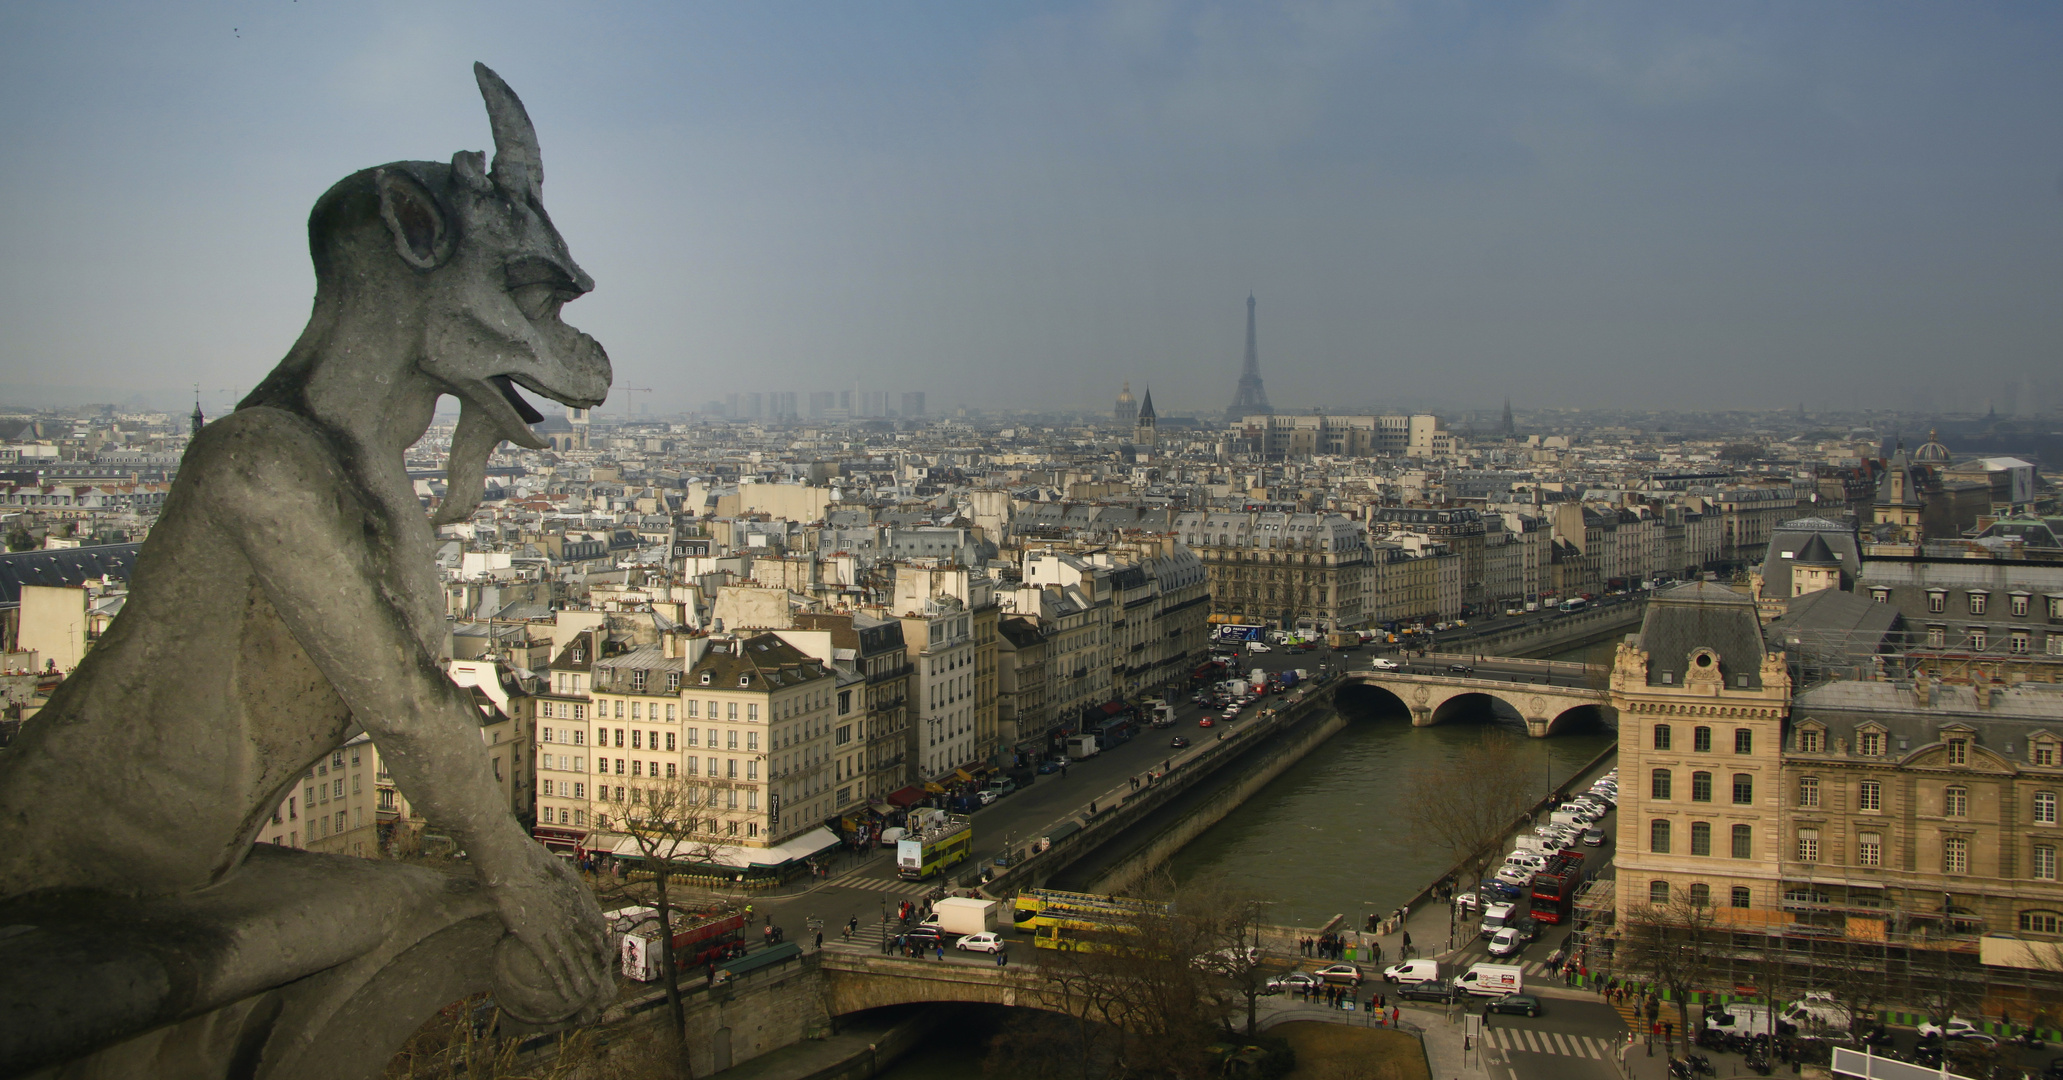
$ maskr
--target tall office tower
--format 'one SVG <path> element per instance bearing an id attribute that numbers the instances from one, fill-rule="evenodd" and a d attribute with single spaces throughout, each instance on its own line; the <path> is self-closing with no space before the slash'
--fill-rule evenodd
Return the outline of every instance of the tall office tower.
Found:
<path id="1" fill-rule="evenodd" d="M 925 392 L 918 391 L 914 392 L 903 392 L 902 397 L 902 416 L 907 418 L 924 416 L 926 411 Z"/>
<path id="2" fill-rule="evenodd" d="M 1262 379 L 1258 370 L 1257 340 L 1255 315 L 1256 299 L 1250 294 L 1247 304 L 1248 312 L 1244 363 L 1234 402 L 1227 409 L 1225 419 L 1228 423 L 1237 421 L 1245 416 L 1273 412 L 1266 397 Z"/>
<path id="3" fill-rule="evenodd" d="M 754 419 L 760 419 L 765 416 L 764 405 L 764 394 L 757 392 L 743 392 L 741 396 L 741 410 L 738 414 L 741 418 Z"/>

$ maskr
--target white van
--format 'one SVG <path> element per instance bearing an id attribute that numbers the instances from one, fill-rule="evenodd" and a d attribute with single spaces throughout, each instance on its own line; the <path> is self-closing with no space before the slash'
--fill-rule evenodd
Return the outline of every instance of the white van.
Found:
<path id="1" fill-rule="evenodd" d="M 1485 908 L 1483 918 L 1479 925 L 1480 937 L 1491 938 L 1499 931 L 1517 920 L 1518 914 L 1514 905 L 1510 903 L 1495 903 Z"/>
<path id="2" fill-rule="evenodd" d="M 1507 856 L 1505 862 L 1507 866 L 1512 866 L 1536 873 L 1545 868 L 1547 860 L 1543 855 L 1524 851 L 1516 851 Z"/>
<path id="3" fill-rule="evenodd" d="M 1854 1014 L 1850 1008 L 1840 1003 L 1829 993 L 1822 991 L 1808 991 L 1798 1000 L 1787 1005 L 1779 1014 L 1780 1020 L 1796 1026 L 1799 1030 L 1811 1033 L 1830 1031 L 1848 1031 L 1852 1024 Z"/>
<path id="4" fill-rule="evenodd" d="M 1412 984 L 1434 980 L 1439 977 L 1438 961 L 1430 959 L 1416 959 L 1401 963 L 1385 969 L 1382 974 L 1385 980 L 1401 984 Z"/>
<path id="5" fill-rule="evenodd" d="M 1559 846 L 1547 838 L 1536 834 L 1521 834 L 1515 838 L 1515 851 L 1537 854 L 1544 857 L 1559 850 Z"/>
<path id="6" fill-rule="evenodd" d="M 1473 965 L 1455 980 L 1455 987 L 1460 991 L 1481 996 L 1498 997 L 1523 992 L 1523 971 L 1518 965 L 1489 963 L 1479 963 Z"/>
<path id="7" fill-rule="evenodd" d="M 1754 1003 L 1733 1002 L 1716 1011 L 1708 1011 L 1704 1021 L 1706 1029 L 1712 1032 L 1745 1036 L 1764 1034 L 1783 1034 L 1788 1024 L 1773 1022 L 1768 1006 Z"/>

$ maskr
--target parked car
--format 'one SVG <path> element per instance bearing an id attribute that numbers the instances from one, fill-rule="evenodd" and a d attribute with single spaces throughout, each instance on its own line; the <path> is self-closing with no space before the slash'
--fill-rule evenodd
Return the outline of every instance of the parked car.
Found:
<path id="1" fill-rule="evenodd" d="M 1494 876 L 1495 880 L 1508 883 L 1516 887 L 1522 886 L 1530 882 L 1534 871 L 1523 867 L 1510 864 L 1505 864 L 1496 871 Z"/>
<path id="2" fill-rule="evenodd" d="M 1052 774 L 1058 772 L 1062 766 L 1059 761 L 1050 759 L 1040 763 L 1036 771 L 1042 775 Z"/>
<path id="3" fill-rule="evenodd" d="M 1018 785 L 1013 779 L 1004 778 L 995 781 L 990 784 L 988 789 L 996 792 L 999 796 L 1011 794 L 1018 790 Z"/>
<path id="4" fill-rule="evenodd" d="M 1176 736 L 1171 739 L 1170 747 L 1174 749 L 1181 749 L 1189 747 L 1191 743 L 1186 737 Z"/>
<path id="5" fill-rule="evenodd" d="M 1376 657 L 1371 660 L 1371 667 L 1376 670 L 1393 671 L 1402 669 L 1404 665 L 1397 661 L 1386 657 Z"/>
<path id="6" fill-rule="evenodd" d="M 1959 1017 L 1952 1017 L 1944 1024 L 1928 1021 L 1919 1024 L 1916 1030 L 1921 1037 L 1928 1038 L 1970 1039 L 1974 1036 L 1983 1036 L 1984 1040 L 1992 1037 L 1983 1034 L 1976 1024 Z"/>
<path id="7" fill-rule="evenodd" d="M 905 932 L 905 936 L 912 940 L 921 942 L 927 946 L 942 941 L 945 936 L 937 924 L 916 926 Z"/>
<path id="8" fill-rule="evenodd" d="M 983 789 L 975 793 L 981 805 L 986 806 L 992 804 L 996 799 L 1000 797 L 999 793 L 991 789 Z"/>
<path id="9" fill-rule="evenodd" d="M 1529 994 L 1511 994 L 1488 1001 L 1484 1007 L 1485 1014 L 1498 1013 L 1536 1017 L 1542 1014 L 1541 1000 Z"/>
<path id="10" fill-rule="evenodd" d="M 954 943 L 954 948 L 961 951 L 980 952 L 992 954 L 1004 951 L 1007 945 L 993 932 L 983 932 L 960 937 Z"/>
<path id="11" fill-rule="evenodd" d="M 1406 1000 L 1428 1001 L 1443 1003 L 1450 1003 L 1457 999 L 1458 995 L 1451 981 L 1437 979 L 1401 986 L 1394 992 L 1394 996 Z"/>
<path id="12" fill-rule="evenodd" d="M 1524 890 L 1517 885 L 1494 878 L 1483 880 L 1479 890 L 1486 896 L 1497 898 L 1496 902 L 1504 902 L 1515 899 L 1522 895 Z"/>
<path id="13" fill-rule="evenodd" d="M 1601 829 L 1592 827 L 1585 830 L 1581 837 L 1581 841 L 1585 846 L 1596 847 L 1602 846 L 1606 840 L 1606 833 Z"/>
<path id="14" fill-rule="evenodd" d="M 1361 972 L 1357 965 L 1349 963 L 1337 963 L 1320 969 L 1316 974 L 1326 982 L 1358 985 L 1362 978 Z"/>

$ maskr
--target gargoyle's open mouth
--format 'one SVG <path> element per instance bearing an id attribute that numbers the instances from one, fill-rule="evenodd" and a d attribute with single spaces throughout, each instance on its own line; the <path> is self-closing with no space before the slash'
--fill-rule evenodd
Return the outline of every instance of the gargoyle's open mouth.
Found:
<path id="1" fill-rule="evenodd" d="M 488 381 L 497 389 L 518 415 L 527 424 L 535 424 L 543 420 L 544 416 L 517 391 L 512 378 L 506 374 L 489 377 Z"/>

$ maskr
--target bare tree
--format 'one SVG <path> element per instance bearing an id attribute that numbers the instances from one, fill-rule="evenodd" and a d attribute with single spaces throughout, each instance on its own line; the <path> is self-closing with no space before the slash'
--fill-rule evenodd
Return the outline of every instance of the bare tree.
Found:
<path id="1" fill-rule="evenodd" d="M 1618 957 L 1632 970 L 1651 978 L 1654 983 L 1668 990 L 1677 1003 L 1681 1030 L 1690 1033 L 1688 1003 L 1690 994 L 1707 982 L 1712 970 L 1712 954 L 1722 934 L 1715 929 L 1716 912 L 1709 903 L 1699 903 L 1680 893 L 1665 903 L 1643 905 L 1630 909 L 1622 925 Z"/>
<path id="2" fill-rule="evenodd" d="M 1475 745 L 1453 759 L 1416 766 L 1405 776 L 1406 819 L 1417 833 L 1432 838 L 1479 881 L 1488 862 L 1495 854 L 1495 845 L 1530 807 L 1527 791 L 1513 779 L 1529 772 L 1512 739 L 1486 729 Z"/>
<path id="3" fill-rule="evenodd" d="M 629 799 L 615 817 L 613 831 L 632 842 L 641 860 L 641 880 L 630 881 L 615 891 L 617 897 L 649 907 L 652 913 L 624 930 L 629 934 L 656 925 L 661 953 L 662 982 L 670 1014 L 672 1034 L 684 1071 L 687 1063 L 685 1007 L 679 984 L 680 963 L 675 954 L 675 915 L 685 912 L 703 913 L 708 897 L 681 890 L 676 878 L 683 875 L 720 876 L 729 872 L 736 841 L 719 822 L 720 807 L 728 787 L 720 782 L 682 777 L 651 781 L 651 786 L 628 788 Z"/>

